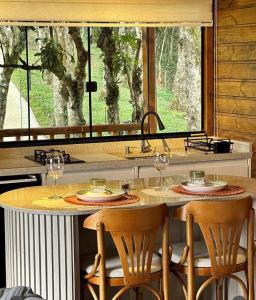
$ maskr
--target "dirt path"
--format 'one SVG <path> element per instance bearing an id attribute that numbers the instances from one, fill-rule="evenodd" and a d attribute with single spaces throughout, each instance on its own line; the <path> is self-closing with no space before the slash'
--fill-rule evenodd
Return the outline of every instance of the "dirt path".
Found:
<path id="1" fill-rule="evenodd" d="M 11 81 L 9 87 L 8 95 L 7 100 L 7 106 L 5 120 L 4 125 L 4 129 L 21 128 L 28 128 L 28 105 L 26 100 L 21 96 L 20 92 L 15 84 Z M 36 128 L 34 127 L 39 127 L 39 125 L 34 114 L 32 110 L 30 108 L 30 117 L 31 127 Z M 0 62 L 2 65 L 3 61 L 3 56 L 1 50 L 0 52 Z M 0 70 L 0 77 L 1 75 L 1 68 Z"/>
<path id="2" fill-rule="evenodd" d="M 7 108 L 5 120 L 4 125 L 4 129 L 19 128 L 28 128 L 28 106 L 27 102 L 21 95 L 18 89 L 13 83 L 14 82 L 10 82 L 9 90 L 8 94 L 7 103 Z M 34 114 L 32 110 L 30 108 L 30 118 L 31 126 L 32 128 L 39 127 L 39 125 Z"/>

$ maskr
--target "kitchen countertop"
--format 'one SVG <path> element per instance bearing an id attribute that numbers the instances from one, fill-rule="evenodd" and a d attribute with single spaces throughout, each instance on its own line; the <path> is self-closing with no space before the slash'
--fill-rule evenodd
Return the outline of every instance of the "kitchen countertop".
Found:
<path id="1" fill-rule="evenodd" d="M 91 154 L 71 153 L 73 157 L 81 159 L 85 161 L 85 163 L 78 163 L 65 165 L 65 172 L 85 171 L 106 169 L 125 168 L 144 166 L 151 166 L 153 163 L 153 158 L 126 159 L 125 155 L 119 154 L 120 153 L 115 154 L 99 153 Z M 201 152 L 189 151 L 187 153 L 184 151 L 178 151 L 171 154 L 170 160 L 170 164 L 178 164 L 225 160 L 247 159 L 252 157 L 252 152 L 238 152 L 219 154 L 205 154 Z M 45 167 L 37 163 L 22 157 L 10 158 L 0 159 L 0 176 L 34 174 L 46 173 Z"/>
<path id="2" fill-rule="evenodd" d="M 71 195 L 79 190 L 88 188 L 88 184 L 72 184 L 68 185 L 57 185 L 56 192 L 53 186 L 33 187 L 22 188 L 4 193 L 0 196 L 0 206 L 8 209 L 36 214 L 61 215 L 83 215 L 90 214 L 101 208 L 101 206 L 91 207 L 93 206 L 73 205 L 68 203 L 63 200 L 50 200 L 46 198 L 55 193 L 63 195 Z M 171 191 L 159 192 L 156 196 L 154 190 L 151 194 L 147 192 L 149 188 L 157 185 L 159 178 L 148 178 L 146 179 L 142 179 L 134 180 L 134 185 L 135 189 L 131 192 L 140 197 L 140 201 L 123 207 L 139 207 L 160 204 L 158 203 L 166 202 L 168 206 L 175 206 L 182 205 L 192 200 L 208 199 L 213 197 L 209 197 L 190 196 L 178 194 Z M 256 198 L 256 179 L 242 177 L 228 176 L 219 176 L 218 179 L 227 181 L 229 184 L 242 186 L 246 188 L 246 192 L 240 195 L 220 197 L 214 197 L 216 200 L 240 198 L 250 195 Z M 179 177 L 166 177 L 166 183 L 171 182 L 178 182 Z M 119 181 L 111 181 L 107 183 L 109 188 L 119 186 Z"/>

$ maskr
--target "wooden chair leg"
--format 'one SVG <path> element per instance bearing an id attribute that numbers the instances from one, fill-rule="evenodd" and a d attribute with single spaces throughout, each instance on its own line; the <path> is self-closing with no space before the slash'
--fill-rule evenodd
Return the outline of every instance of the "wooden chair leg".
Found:
<path id="1" fill-rule="evenodd" d="M 137 287 L 135 289 L 136 296 L 136 300 L 143 300 L 143 292 L 141 288 Z"/>
<path id="2" fill-rule="evenodd" d="M 224 300 L 228 300 L 229 286 L 229 278 L 225 278 L 224 281 Z"/>
<path id="3" fill-rule="evenodd" d="M 220 278 L 216 279 L 216 299 L 219 300 L 223 300 L 223 278 Z"/>
<path id="4" fill-rule="evenodd" d="M 162 298 L 163 296 L 163 283 L 161 278 L 158 282 L 158 290 L 161 296 Z"/>
<path id="5" fill-rule="evenodd" d="M 250 213 L 248 223 L 248 242 L 247 246 L 248 256 L 247 268 L 248 278 L 247 292 L 249 297 L 249 300 L 254 300 L 255 298 L 254 292 L 255 294 L 254 285 L 254 251 L 255 251 L 254 247 L 255 247 L 253 239 L 254 239 L 254 230 L 255 218 L 255 214 L 254 210 L 251 210 Z"/>
<path id="6" fill-rule="evenodd" d="M 254 273 L 252 273 L 248 275 L 248 290 L 249 300 L 255 300 L 254 285 Z"/>
<path id="7" fill-rule="evenodd" d="M 94 300 L 98 300 L 98 296 L 97 296 L 95 291 L 93 287 L 90 283 L 87 283 L 86 285 L 92 296 Z"/>

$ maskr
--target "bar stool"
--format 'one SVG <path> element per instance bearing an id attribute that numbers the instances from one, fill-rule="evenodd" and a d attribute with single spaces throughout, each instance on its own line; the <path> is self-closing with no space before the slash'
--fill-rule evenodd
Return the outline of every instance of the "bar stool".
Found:
<path id="1" fill-rule="evenodd" d="M 214 281 L 216 282 L 216 297 L 218 300 L 223 299 L 223 279 L 226 278 L 232 279 L 241 285 L 245 299 L 254 300 L 254 211 L 252 207 L 252 199 L 248 197 L 243 199 L 222 201 L 193 201 L 186 205 L 177 209 L 174 216 L 175 220 L 186 221 L 186 243 L 177 243 L 172 245 L 172 256 L 170 269 L 181 284 L 186 299 L 190 300 L 199 299 L 204 289 Z M 239 246 L 243 225 L 247 219 L 247 250 Z M 197 223 L 203 235 L 204 241 L 194 241 L 193 234 L 193 223 Z M 195 276 L 210 276 L 200 287 L 196 293 L 195 289 Z M 244 270 L 246 277 L 246 284 L 238 277 L 233 274 Z M 181 274 L 187 275 L 187 286 L 185 283 Z"/>
<path id="2" fill-rule="evenodd" d="M 95 300 L 106 300 L 106 286 L 119 286 L 121 288 L 112 299 L 114 300 L 118 299 L 131 288 L 136 291 L 136 299 L 143 299 L 142 289 L 150 291 L 158 300 L 168 300 L 169 288 L 168 280 L 169 278 L 169 264 L 170 260 L 169 255 L 168 235 L 169 223 L 168 210 L 166 204 L 162 204 L 157 206 L 147 208 L 131 209 L 103 209 L 85 219 L 83 226 L 88 229 L 97 230 L 97 245 L 98 251 L 92 264 L 87 256 L 83 258 L 82 269 L 85 272 L 83 276 L 85 283 Z M 109 232 L 114 242 L 115 247 L 117 251 L 117 255 L 108 257 L 105 250 L 104 237 L 104 232 Z M 161 236 L 163 252 L 162 258 L 154 252 L 157 245 L 157 236 L 160 230 Z M 154 281 L 158 281 L 162 281 L 163 290 L 159 291 L 150 284 Z M 99 296 L 98 298 L 93 285 L 99 286 Z"/>

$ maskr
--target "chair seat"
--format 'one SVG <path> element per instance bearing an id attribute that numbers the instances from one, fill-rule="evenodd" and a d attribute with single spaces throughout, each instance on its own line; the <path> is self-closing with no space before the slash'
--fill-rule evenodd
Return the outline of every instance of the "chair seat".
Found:
<path id="1" fill-rule="evenodd" d="M 204 242 L 205 241 L 195 241 L 194 244 L 194 253 L 195 261 L 194 263 L 195 267 L 202 268 L 210 268 L 211 266 L 211 262 L 208 253 L 207 248 Z M 173 250 L 171 261 L 176 264 L 178 264 L 180 260 L 183 253 L 184 247 L 187 245 L 183 242 L 179 243 L 176 243 L 172 244 Z M 245 263 L 247 259 L 246 252 L 243 248 L 240 247 L 238 251 L 237 260 L 237 264 Z M 183 265 L 186 266 L 187 262 L 185 261 Z"/>
<path id="2" fill-rule="evenodd" d="M 119 256 L 113 253 L 109 253 L 108 255 L 107 253 L 106 264 L 106 273 L 107 277 L 113 278 L 117 278 L 124 277 L 124 275 L 121 263 Z M 91 272 L 92 268 L 93 268 L 95 255 L 89 255 L 87 256 L 83 256 L 83 261 L 85 262 L 82 266 L 82 268 L 87 274 Z M 160 256 L 156 254 L 153 254 L 151 269 L 151 273 L 154 273 L 159 271 L 162 269 L 161 264 L 162 266 L 162 261 Z M 94 276 L 98 277 L 99 276 L 99 272 L 97 271 Z M 135 267 L 136 265 L 136 260 L 135 262 Z"/>

